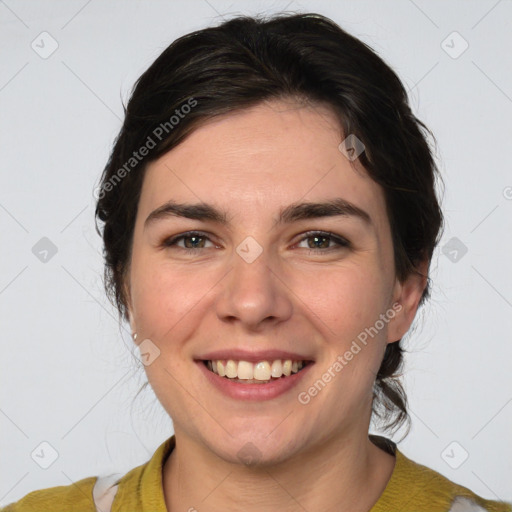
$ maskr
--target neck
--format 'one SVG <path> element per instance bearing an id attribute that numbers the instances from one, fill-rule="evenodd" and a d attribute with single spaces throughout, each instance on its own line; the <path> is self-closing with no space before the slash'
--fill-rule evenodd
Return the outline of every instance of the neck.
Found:
<path id="1" fill-rule="evenodd" d="M 282 463 L 264 467 L 248 467 L 227 462 L 209 453 L 193 439 L 176 433 L 176 446 L 164 465 L 163 472 L 164 493 L 167 509 L 171 511 L 182 510 L 191 511 L 205 509 L 212 512 L 226 512 L 243 510 L 249 512 L 265 509 L 284 511 L 309 510 L 368 512 L 382 493 L 393 471 L 395 458 L 374 445 L 366 435 L 355 440 L 353 436 L 349 440 L 336 438 L 330 439 Z"/>

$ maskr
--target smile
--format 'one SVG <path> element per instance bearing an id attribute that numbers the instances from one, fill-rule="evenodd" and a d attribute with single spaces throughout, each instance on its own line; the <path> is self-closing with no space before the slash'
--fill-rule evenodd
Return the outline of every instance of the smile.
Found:
<path id="1" fill-rule="evenodd" d="M 284 360 L 278 359 L 271 361 L 261 361 L 254 363 L 248 361 L 228 359 L 230 360 L 208 360 L 203 362 L 209 370 L 218 375 L 239 383 L 252 383 L 261 384 L 271 382 L 269 381 L 296 374 L 310 362 L 302 360 L 297 361 L 289 359 Z"/>
<path id="2" fill-rule="evenodd" d="M 285 359 L 261 360 L 254 363 L 243 360 L 218 359 L 216 360 L 194 360 L 198 367 L 213 389 L 230 398 L 247 401 L 257 401 L 270 400 L 282 395 L 296 387 L 300 381 L 304 379 L 314 365 L 314 361 Z"/>

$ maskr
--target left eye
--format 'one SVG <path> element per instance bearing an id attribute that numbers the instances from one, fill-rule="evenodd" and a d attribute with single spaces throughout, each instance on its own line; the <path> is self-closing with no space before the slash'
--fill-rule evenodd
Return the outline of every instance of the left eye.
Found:
<path id="1" fill-rule="evenodd" d="M 327 249 L 332 249 L 334 246 L 330 246 L 331 241 L 335 246 L 342 247 L 349 247 L 350 243 L 345 239 L 343 238 L 328 232 L 308 232 L 306 236 L 302 238 L 300 243 L 306 241 L 308 247 L 302 247 L 304 248 L 316 250 Z"/>

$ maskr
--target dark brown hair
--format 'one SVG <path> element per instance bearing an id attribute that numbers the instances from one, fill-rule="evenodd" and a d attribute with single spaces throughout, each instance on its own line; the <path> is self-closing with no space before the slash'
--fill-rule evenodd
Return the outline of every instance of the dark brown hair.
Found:
<path id="1" fill-rule="evenodd" d="M 146 166 L 179 144 L 203 122 L 215 116 L 246 108 L 270 99 L 295 99 L 327 106 L 336 114 L 345 135 L 353 134 L 365 145 L 359 159 L 371 178 L 383 188 L 392 233 L 396 274 L 402 282 L 423 261 L 429 261 L 440 237 L 443 219 L 435 189 L 438 172 L 428 142 L 429 130 L 411 111 L 404 86 L 390 67 L 367 45 L 343 30 L 331 20 L 318 14 L 282 14 L 271 18 L 236 17 L 218 26 L 190 33 L 174 41 L 137 80 L 125 109 L 125 118 L 102 176 L 95 215 L 103 224 L 106 292 L 123 318 L 127 319 L 127 304 L 123 284 L 130 263 L 133 231 Z M 408 419 L 405 392 L 396 376 L 402 364 L 402 348 L 398 340 L 388 345 L 374 385 L 373 413 L 384 422 L 384 428 L 397 428 Z M 428 281 L 421 303 L 429 296 L 430 285 Z"/>

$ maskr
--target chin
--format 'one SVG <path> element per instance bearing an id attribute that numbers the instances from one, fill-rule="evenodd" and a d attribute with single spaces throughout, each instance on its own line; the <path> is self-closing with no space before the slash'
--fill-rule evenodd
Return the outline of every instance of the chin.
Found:
<path id="1" fill-rule="evenodd" d="M 295 434 L 289 431 L 280 431 L 276 426 L 276 422 L 272 422 L 271 426 L 266 420 L 259 430 L 253 422 L 250 429 L 236 430 L 229 430 L 232 435 L 224 433 L 221 439 L 211 440 L 210 448 L 217 456 L 230 463 L 237 464 L 242 464 L 248 467 L 263 467 L 275 465 L 285 461 L 294 455 L 299 448 L 299 444 L 303 439 L 303 434 Z"/>

